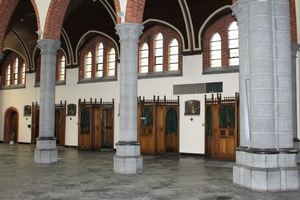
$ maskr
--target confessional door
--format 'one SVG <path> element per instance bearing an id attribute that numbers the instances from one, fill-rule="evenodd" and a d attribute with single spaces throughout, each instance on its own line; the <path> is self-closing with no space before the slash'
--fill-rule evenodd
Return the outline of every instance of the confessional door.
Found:
<path id="1" fill-rule="evenodd" d="M 141 155 L 162 155 L 168 153 L 172 153 L 179 154 L 179 135 L 178 126 L 179 122 L 178 118 L 179 106 L 179 99 L 175 101 L 172 101 L 172 107 L 167 104 L 171 103 L 165 99 L 162 101 L 154 99 L 152 100 L 141 100 L 140 98 L 138 108 L 138 140 L 140 144 L 141 148 Z M 175 130 L 168 129 L 168 127 L 176 127 Z M 176 125 L 169 125 L 173 121 Z M 170 111 L 172 112 L 170 116 Z"/>
<path id="2" fill-rule="evenodd" d="M 87 102 L 81 102 L 79 99 L 79 118 L 80 124 L 79 124 L 78 147 L 79 150 L 91 150 L 96 151 L 113 150 L 114 136 L 114 102 L 102 102 L 102 100 L 99 102 L 91 102 L 93 101 Z"/>
<path id="3" fill-rule="evenodd" d="M 32 113 L 31 130 L 31 144 L 36 144 L 36 138 L 38 138 L 39 134 L 39 108 L 36 104 L 34 105 L 33 103 L 32 108 Z"/>
<path id="4" fill-rule="evenodd" d="M 101 148 L 101 113 L 101 109 L 100 107 L 96 108 L 93 108 L 92 106 L 90 115 L 91 127 L 90 132 L 91 138 L 91 150 L 100 150 Z"/>
<path id="5" fill-rule="evenodd" d="M 64 146 L 65 144 L 65 127 L 66 113 L 66 109 L 64 108 L 56 107 L 55 110 L 55 133 L 56 141 L 57 145 Z"/>
<path id="6" fill-rule="evenodd" d="M 205 154 L 207 157 L 216 158 L 222 160 L 235 160 L 235 151 L 238 146 L 239 142 L 239 114 L 239 97 L 237 93 L 234 97 L 225 97 L 223 100 L 219 94 L 216 99 L 213 96 L 213 94 L 211 99 L 205 98 Z"/>
<path id="7" fill-rule="evenodd" d="M 102 150 L 107 149 L 113 149 L 114 135 L 113 129 L 114 125 L 114 117 L 113 109 L 103 108 L 102 108 L 101 127 L 101 148 Z"/>

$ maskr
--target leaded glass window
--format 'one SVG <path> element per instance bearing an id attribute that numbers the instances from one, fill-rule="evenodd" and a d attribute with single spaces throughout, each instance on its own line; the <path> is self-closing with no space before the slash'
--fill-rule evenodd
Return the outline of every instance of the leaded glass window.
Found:
<path id="1" fill-rule="evenodd" d="M 111 48 L 108 55 L 108 76 L 114 76 L 115 74 L 115 64 L 116 56 L 115 49 L 113 48 Z"/>
<path id="2" fill-rule="evenodd" d="M 103 60 L 104 54 L 104 48 L 103 43 L 101 43 L 98 45 L 97 52 L 97 56 L 96 77 L 102 77 L 103 75 L 103 68 L 104 62 L 103 64 L 104 60 L 103 62 L 104 58 Z"/>
<path id="3" fill-rule="evenodd" d="M 60 62 L 60 68 L 59 71 L 60 69 L 59 76 L 59 80 L 65 80 L 65 56 L 62 56 Z"/>
<path id="4" fill-rule="evenodd" d="M 156 36 L 155 43 L 155 67 L 154 71 L 156 72 L 160 72 L 163 71 L 163 37 L 161 33 L 160 33 Z"/>
<path id="5" fill-rule="evenodd" d="M 19 68 L 19 63 L 18 58 L 16 58 L 14 64 L 13 80 L 14 85 L 17 85 L 18 83 Z"/>
<path id="6" fill-rule="evenodd" d="M 92 53 L 89 51 L 86 56 L 85 63 L 85 78 L 91 78 L 92 62 Z"/>
<path id="7" fill-rule="evenodd" d="M 178 66 L 179 57 L 178 53 L 179 55 L 179 50 L 178 41 L 175 39 L 173 39 L 170 44 L 169 53 L 169 69 L 170 71 L 174 70 L 178 70 L 179 67 Z"/>
<path id="8" fill-rule="evenodd" d="M 25 84 L 25 67 L 26 69 L 25 61 L 22 66 L 21 79 L 21 84 Z"/>
<path id="9" fill-rule="evenodd" d="M 228 31 L 229 45 L 229 66 L 239 65 L 239 48 L 238 33 L 238 29 L 237 22 L 233 21 L 229 27 Z"/>
<path id="10" fill-rule="evenodd" d="M 6 73 L 6 85 L 10 85 L 11 69 L 11 65 L 8 65 Z"/>
<path id="11" fill-rule="evenodd" d="M 140 73 L 147 73 L 148 71 L 149 55 L 149 49 L 147 43 L 144 43 L 141 48 L 140 53 Z"/>
<path id="12" fill-rule="evenodd" d="M 211 67 L 220 67 L 222 66 L 221 57 L 221 38 L 219 33 L 216 33 L 212 36 L 210 44 L 211 53 L 210 58 L 211 63 Z"/>

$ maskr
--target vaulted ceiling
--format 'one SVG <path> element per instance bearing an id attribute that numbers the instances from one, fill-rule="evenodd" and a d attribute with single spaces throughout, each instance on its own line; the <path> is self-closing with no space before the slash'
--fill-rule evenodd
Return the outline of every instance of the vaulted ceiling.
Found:
<path id="1" fill-rule="evenodd" d="M 227 9 L 222 10 L 219 15 L 224 15 L 231 12 L 228 6 L 232 4 L 232 0 L 219 0 L 215 1 L 207 0 L 147 0 L 145 6 L 144 14 L 143 18 L 145 30 L 156 24 L 166 25 L 178 30 L 182 34 L 185 45 L 185 53 L 192 54 L 196 52 L 196 48 L 200 54 L 198 37 L 199 31 L 208 18 L 217 10 L 222 7 L 227 6 Z M 116 19 L 115 9 L 113 0 L 71 0 L 67 11 L 65 17 L 62 30 L 61 42 L 61 46 L 64 51 L 69 53 L 71 50 L 74 54 L 77 47 L 83 44 L 99 32 L 112 38 L 119 45 L 119 37 L 116 33 L 115 27 Z M 34 57 L 38 51 L 37 44 L 38 36 L 36 33 L 37 29 L 37 19 L 32 5 L 30 0 L 20 0 L 12 16 L 8 27 L 4 45 L 4 58 L 9 52 L 14 51 L 22 55 L 28 65 L 27 72 L 34 71 Z M 218 15 L 217 15 L 209 20 L 206 26 L 213 22 Z M 86 35 L 85 39 L 81 41 L 82 35 Z M 68 67 L 77 67 L 71 65 Z"/>

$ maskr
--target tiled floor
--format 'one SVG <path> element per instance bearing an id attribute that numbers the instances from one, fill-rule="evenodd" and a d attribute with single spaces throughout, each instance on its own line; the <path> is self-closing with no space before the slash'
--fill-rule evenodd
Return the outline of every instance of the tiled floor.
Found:
<path id="1" fill-rule="evenodd" d="M 140 200 L 157 199 L 165 200 L 181 199 L 186 200 L 190 199 L 211 200 L 242 199 L 240 200 L 300 200 L 300 191 L 280 192 L 273 193 L 269 192 L 256 192 L 245 189 L 232 183 L 232 167 L 234 163 L 230 162 L 224 162 L 190 156 L 154 157 L 144 156 L 143 174 L 137 175 L 127 175 L 115 174 L 113 171 L 113 160 L 114 152 L 87 152 L 79 151 L 75 148 L 58 148 L 59 152 L 59 162 L 54 164 L 47 165 L 37 164 L 33 162 L 33 154 L 35 147 L 24 144 L 16 144 L 12 146 L 5 144 L 0 144 L 0 200 L 23 199 L 21 200 L 34 199 L 46 200 L 49 199 L 68 199 L 72 200 L 83 199 L 95 200 L 100 199 L 136 199 Z"/>

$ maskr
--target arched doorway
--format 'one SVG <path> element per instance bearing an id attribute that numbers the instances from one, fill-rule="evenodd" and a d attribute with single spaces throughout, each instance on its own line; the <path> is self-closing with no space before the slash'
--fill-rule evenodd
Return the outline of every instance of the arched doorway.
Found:
<path id="1" fill-rule="evenodd" d="M 14 141 L 14 143 L 18 143 L 19 124 L 19 114 L 16 108 L 12 107 L 9 107 L 5 112 L 4 125 L 4 134 L 3 143 L 9 143 L 9 141 Z"/>

